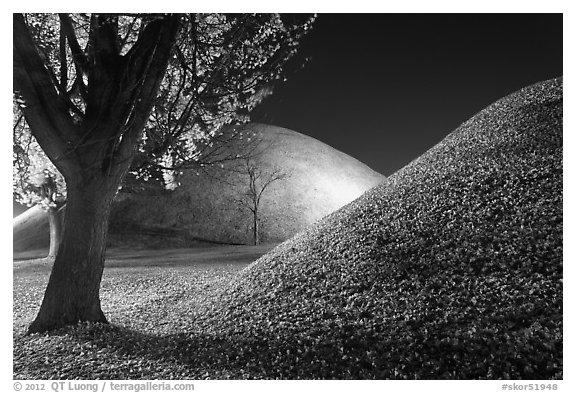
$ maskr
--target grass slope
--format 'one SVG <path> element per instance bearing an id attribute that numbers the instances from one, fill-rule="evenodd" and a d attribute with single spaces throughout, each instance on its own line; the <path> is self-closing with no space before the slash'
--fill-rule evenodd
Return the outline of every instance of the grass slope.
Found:
<path id="1" fill-rule="evenodd" d="M 277 378 L 464 378 L 516 378 L 529 379 L 562 378 L 562 79 L 533 85 L 499 101 L 470 119 L 435 147 L 364 196 L 325 219 L 314 228 L 286 242 L 241 272 L 223 295 L 206 321 L 206 330 L 223 332 L 241 342 L 258 336 L 258 344 L 246 358 L 257 357 L 261 363 L 247 364 L 249 374 Z"/>

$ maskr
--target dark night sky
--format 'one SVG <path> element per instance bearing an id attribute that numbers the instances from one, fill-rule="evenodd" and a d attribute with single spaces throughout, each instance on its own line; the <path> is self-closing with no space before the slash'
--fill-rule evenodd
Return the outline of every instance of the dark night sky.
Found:
<path id="1" fill-rule="evenodd" d="M 277 87 L 274 94 L 255 111 L 252 120 L 285 127 L 316 138 L 356 158 L 385 175 L 391 174 L 422 154 L 463 122 L 494 101 L 530 84 L 562 75 L 562 14 L 319 14 L 313 30 L 302 42 L 299 55 L 312 58 L 303 69 L 290 75 L 287 82 Z"/>

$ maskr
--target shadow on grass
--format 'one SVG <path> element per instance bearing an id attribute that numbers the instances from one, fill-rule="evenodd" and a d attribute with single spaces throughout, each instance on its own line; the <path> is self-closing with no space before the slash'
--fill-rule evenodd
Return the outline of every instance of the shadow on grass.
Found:
<path id="1" fill-rule="evenodd" d="M 145 364 L 161 364 L 170 366 L 188 378 L 227 379 L 281 379 L 310 378 L 311 374 L 318 378 L 347 378 L 341 374 L 334 374 L 337 370 L 328 368 L 325 360 L 317 360 L 317 367 L 311 366 L 315 357 L 329 358 L 337 355 L 338 349 L 327 344 L 315 352 L 302 352 L 296 341 L 291 339 L 285 340 L 277 339 L 260 334 L 249 337 L 218 335 L 209 335 L 197 332 L 163 335 L 148 334 L 120 326 L 100 324 L 84 324 L 78 327 L 66 328 L 48 334 L 74 341 L 81 346 L 87 343 L 91 344 L 91 351 L 102 352 L 120 359 L 137 359 Z M 129 373 L 125 375 L 111 374 L 107 378 L 116 376 L 125 379 L 138 379 L 143 377 Z M 154 375 L 147 375 L 144 379 L 156 378 Z M 182 377 L 176 374 L 177 379 Z M 306 363 L 306 368 L 301 367 Z"/>
<path id="2" fill-rule="evenodd" d="M 356 334 L 345 327 L 327 332 L 308 331 L 307 336 L 292 334 L 286 331 L 276 336 L 266 331 L 252 330 L 249 334 L 219 333 L 209 334 L 200 330 L 184 333 L 161 335 L 144 333 L 126 327 L 101 324 L 84 324 L 62 329 L 49 334 L 16 338 L 14 345 L 14 371 L 15 379 L 84 379 L 562 379 L 562 344 L 558 340 L 529 337 L 521 330 L 471 336 L 457 340 L 414 339 L 418 332 L 411 326 L 398 327 L 396 334 L 368 331 Z M 68 365 L 90 364 L 87 369 Z"/>

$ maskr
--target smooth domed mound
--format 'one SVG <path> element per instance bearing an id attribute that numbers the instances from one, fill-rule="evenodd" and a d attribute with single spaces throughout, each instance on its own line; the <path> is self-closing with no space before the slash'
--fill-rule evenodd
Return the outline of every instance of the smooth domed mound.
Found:
<path id="1" fill-rule="evenodd" d="M 352 203 L 321 221 L 318 225 L 288 241 L 246 268 L 222 293 L 200 322 L 203 328 L 233 340 L 227 351 L 231 369 L 236 365 L 259 378 L 379 378 L 437 379 L 515 378 L 530 379 L 562 378 L 562 79 L 532 85 L 493 104 L 469 120 L 431 150 Z"/>
<path id="2" fill-rule="evenodd" d="M 28 210 L 28 207 L 24 205 L 22 205 L 14 201 L 13 202 L 13 217 L 16 217 L 21 214 L 27 210 Z"/>
<path id="3" fill-rule="evenodd" d="M 247 138 L 251 137 L 257 142 L 254 149 L 258 154 L 249 161 L 262 175 L 258 181 L 269 179 L 275 169 L 285 177 L 269 184 L 262 195 L 258 216 L 261 242 L 285 241 L 296 233 L 355 199 L 384 180 L 383 176 L 357 160 L 311 137 L 283 128 L 259 124 L 249 124 L 241 127 Z M 148 235 L 139 240 L 151 245 L 155 236 L 165 245 L 190 245 L 199 240 L 227 243 L 251 244 L 253 240 L 253 217 L 248 209 L 242 208 L 238 200 L 244 198 L 249 186 L 249 176 L 243 160 L 225 162 L 225 171 L 217 167 L 206 172 L 191 170 L 185 171 L 179 178 L 180 186 L 166 195 L 129 195 L 118 199 L 111 217 L 110 236 L 128 238 L 132 235 Z M 237 153 L 238 139 L 226 146 L 226 150 Z"/>
<path id="4" fill-rule="evenodd" d="M 49 248 L 49 234 L 48 213 L 40 206 L 33 206 L 33 207 L 25 209 L 13 217 L 13 251 L 22 251 L 40 248 Z M 14 213 L 17 212 L 16 208 L 21 206 L 14 203 Z"/>

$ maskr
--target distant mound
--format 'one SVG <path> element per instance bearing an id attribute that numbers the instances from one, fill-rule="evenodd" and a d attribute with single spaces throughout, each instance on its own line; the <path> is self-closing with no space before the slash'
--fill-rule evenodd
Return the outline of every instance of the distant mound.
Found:
<path id="1" fill-rule="evenodd" d="M 258 124 L 250 124 L 243 127 L 247 134 L 258 141 L 257 154 L 250 162 L 262 174 L 258 182 L 270 176 L 275 169 L 285 175 L 285 179 L 274 181 L 262 193 L 258 216 L 261 242 L 282 241 L 353 200 L 383 181 L 384 177 L 357 160 L 313 138 L 284 128 Z M 224 171 L 218 167 L 207 172 L 191 170 L 185 171 L 179 178 L 181 186 L 166 195 L 124 195 L 116 201 L 111 220 L 110 233 L 114 239 L 123 241 L 133 239 L 140 243 L 152 244 L 160 242 L 164 245 L 189 246 L 198 241 L 244 244 L 250 244 L 253 240 L 253 226 L 252 213 L 241 205 L 238 200 L 244 198 L 249 188 L 249 177 L 244 161 L 225 163 Z M 234 152 L 235 145 L 226 147 Z M 232 165 L 234 170 L 225 170 Z"/>
<path id="2" fill-rule="evenodd" d="M 387 179 L 384 183 L 267 254 L 241 272 L 207 309 L 200 328 L 230 339 L 230 368 L 241 367 L 249 374 L 270 378 L 489 379 L 509 378 L 534 379 L 562 378 L 562 79 L 557 79 L 531 86 L 496 102 L 476 115 L 417 160 Z"/>
<path id="3" fill-rule="evenodd" d="M 13 202 L 13 217 L 15 217 L 21 214 L 27 210 L 28 210 L 28 207 L 24 205 L 22 205 L 14 201 Z"/>
<path id="4" fill-rule="evenodd" d="M 29 250 L 49 247 L 49 233 L 48 214 L 39 206 L 34 206 L 21 212 L 13 218 L 13 251 L 25 251 Z M 22 205 L 20 205 L 14 202 L 14 213 L 15 215 Z"/>
<path id="5" fill-rule="evenodd" d="M 347 204 L 384 180 L 383 176 L 357 160 L 311 137 L 284 128 L 258 124 L 249 124 L 241 127 L 246 136 L 257 142 L 250 164 L 256 166 L 261 175 L 259 182 L 278 169 L 286 178 L 271 183 L 262 194 L 258 216 L 260 242 L 272 242 L 283 241 L 330 213 Z M 152 247 L 189 247 L 201 242 L 249 244 L 253 241 L 253 214 L 237 201 L 244 197 L 249 187 L 249 177 L 243 160 L 224 161 L 225 168 L 215 167 L 206 171 L 186 170 L 178 177 L 181 186 L 172 191 L 160 192 L 153 195 L 146 193 L 120 193 L 114 202 L 110 220 L 109 245 L 126 245 Z M 15 249 L 30 248 L 32 239 L 36 244 L 47 244 L 48 229 L 46 224 L 41 229 L 43 236 L 31 236 L 29 232 L 38 230 L 33 227 L 20 232 L 27 234 L 19 244 L 15 238 Z M 230 152 L 245 154 L 240 147 L 241 141 L 234 141 L 224 147 Z"/>

